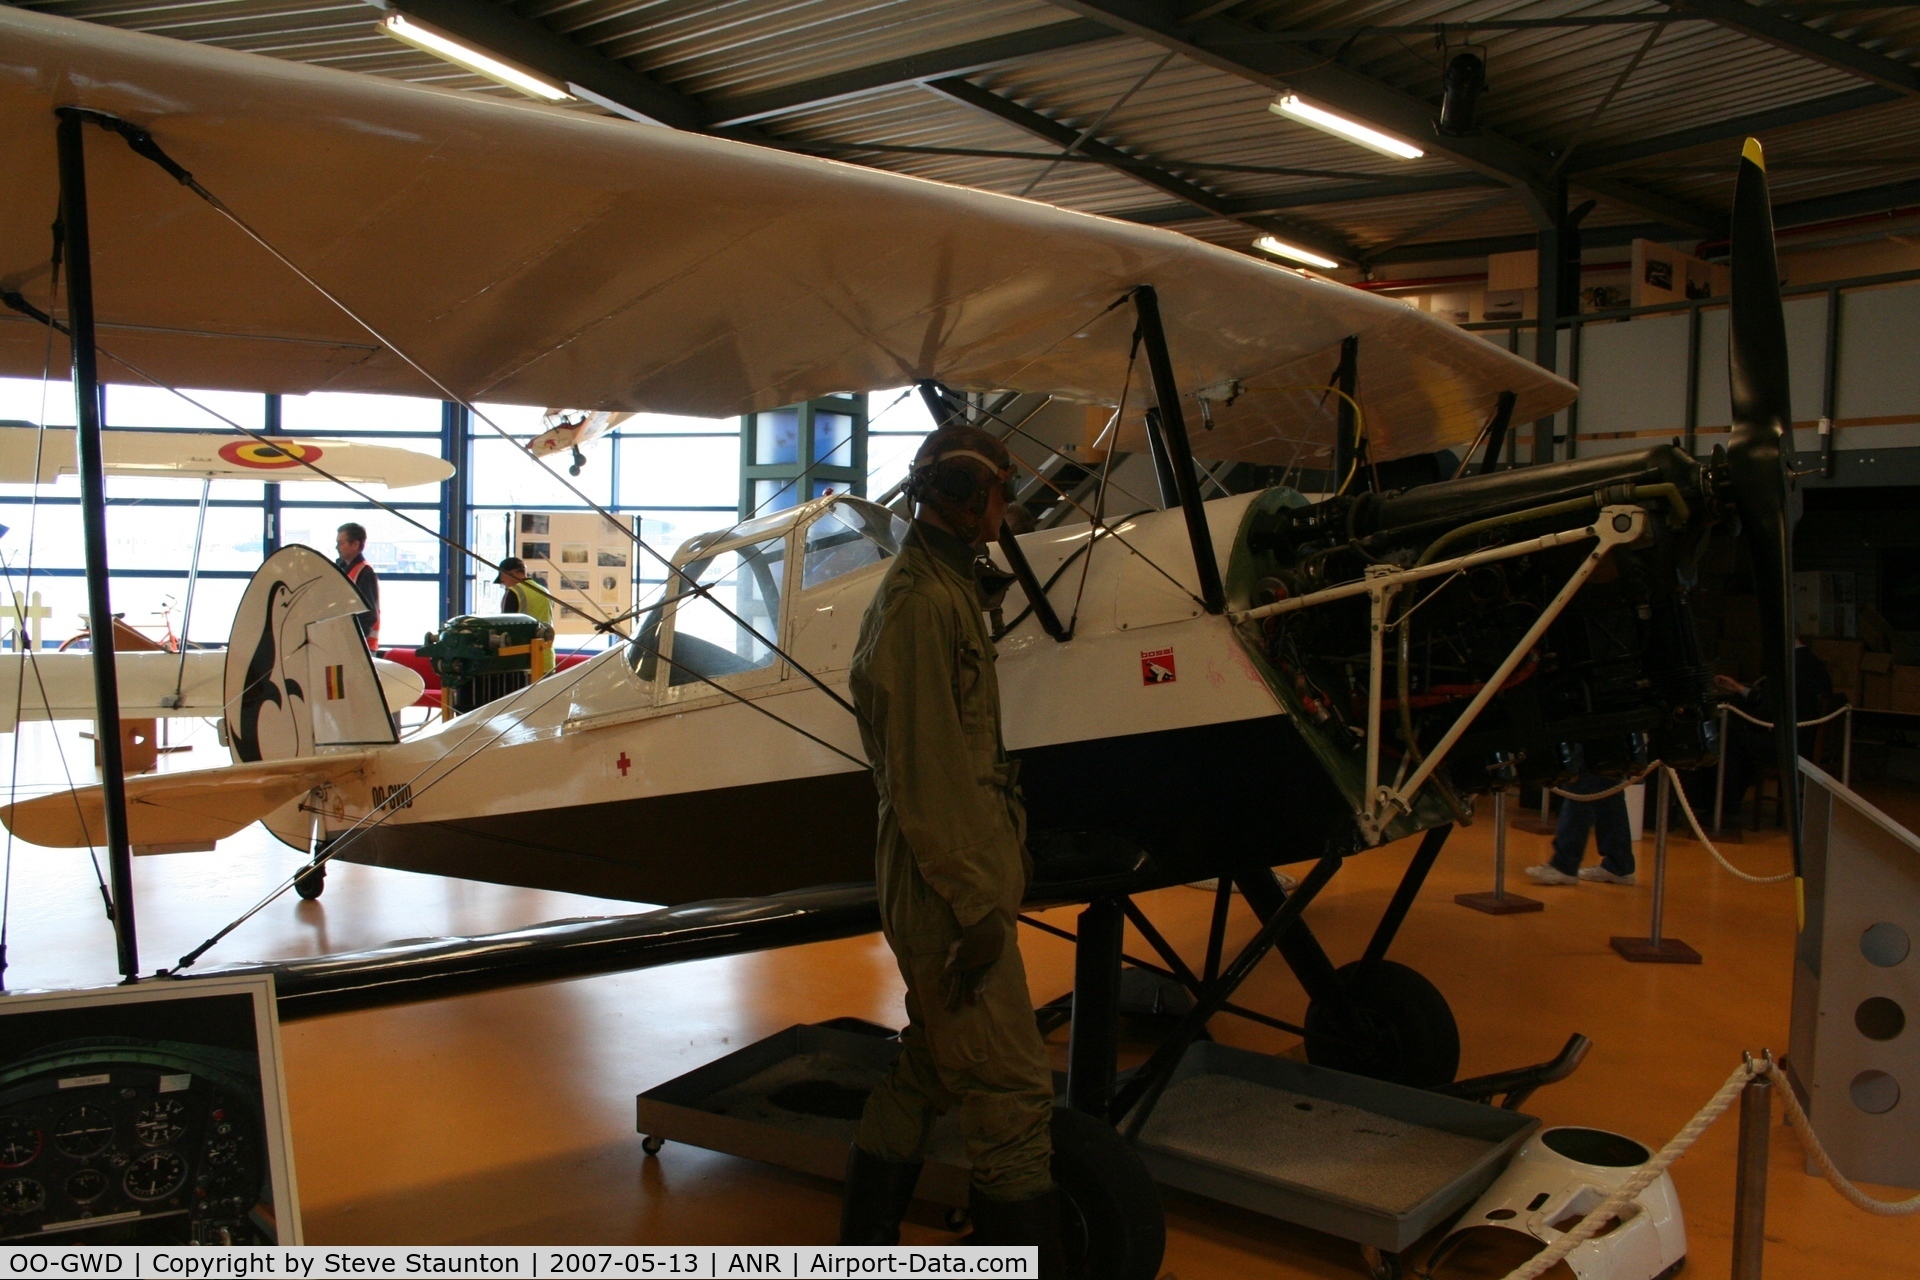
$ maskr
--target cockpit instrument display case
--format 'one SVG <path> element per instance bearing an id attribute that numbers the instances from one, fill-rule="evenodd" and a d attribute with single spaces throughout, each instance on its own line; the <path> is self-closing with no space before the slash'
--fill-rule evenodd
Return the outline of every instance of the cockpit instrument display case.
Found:
<path id="1" fill-rule="evenodd" d="M 157 979 L 134 986 L 0 995 L 0 1243 L 244 1245 L 302 1243 L 273 980 L 262 975 L 179 983 Z"/>

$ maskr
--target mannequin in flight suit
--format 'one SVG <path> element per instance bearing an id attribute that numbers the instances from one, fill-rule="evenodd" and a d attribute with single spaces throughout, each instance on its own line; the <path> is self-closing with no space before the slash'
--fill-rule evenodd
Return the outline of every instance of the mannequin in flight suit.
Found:
<path id="1" fill-rule="evenodd" d="M 1004 518 L 1013 465 L 1004 445 L 980 428 L 942 427 L 923 442 L 908 481 L 918 515 L 864 617 L 849 676 L 879 797 L 876 874 L 884 933 L 906 984 L 907 1027 L 898 1059 L 868 1101 L 850 1159 L 843 1211 L 841 1243 L 893 1244 L 912 1195 L 935 1117 L 958 1107 L 973 1175 L 969 1201 L 976 1244 L 1039 1245 L 1042 1277 L 1061 1267 L 1059 1204 L 1050 1173 L 1053 1084 L 1015 937 L 1016 915 L 1033 868 L 1025 844 L 1025 812 L 1001 738 L 999 692 L 976 564 Z"/>

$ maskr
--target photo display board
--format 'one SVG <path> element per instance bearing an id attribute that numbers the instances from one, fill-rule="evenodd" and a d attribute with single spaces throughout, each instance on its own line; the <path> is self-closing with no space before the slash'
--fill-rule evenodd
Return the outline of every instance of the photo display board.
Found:
<path id="1" fill-rule="evenodd" d="M 540 583 L 556 602 L 554 625 L 557 634 L 594 634 L 594 623 L 624 614 L 634 606 L 635 547 L 633 517 L 621 517 L 617 523 L 594 512 L 509 512 L 511 553 L 524 560 L 529 577 Z M 496 594 L 480 612 L 492 612 L 499 600 Z"/>
<path id="2" fill-rule="evenodd" d="M 260 976 L 149 983 L 78 991 L 11 994 L 0 1000 L 0 1244 L 87 1245 L 299 1245 L 302 1239 L 272 977 Z"/>

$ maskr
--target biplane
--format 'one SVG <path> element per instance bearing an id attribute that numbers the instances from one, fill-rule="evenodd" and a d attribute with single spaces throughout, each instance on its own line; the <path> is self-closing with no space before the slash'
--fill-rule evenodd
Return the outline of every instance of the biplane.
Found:
<path id="1" fill-rule="evenodd" d="M 1030 810 L 1037 904 L 1083 903 L 1068 1103 L 1116 1122 L 1143 1116 L 1179 1055 L 1263 955 L 1278 950 L 1312 997 L 1303 1033 L 1311 1060 L 1411 1084 L 1458 1090 L 1458 1031 L 1439 991 L 1385 954 L 1449 831 L 1494 787 L 1565 779 L 1577 748 L 1603 774 L 1713 759 L 1716 698 L 1686 607 L 1701 542 L 1739 530 L 1755 562 L 1771 689 L 1792 706 L 1785 342 L 1761 154 L 1748 144 L 1734 212 L 1733 439 L 1710 460 L 1664 446 L 1514 470 L 1492 466 L 1508 423 L 1548 418 L 1577 394 L 1568 382 L 1433 317 L 1315 276 L 1161 230 L 733 142 L 405 85 L 0 9 L 0 119 L 12 182 L 0 195 L 0 283 L 60 322 L 44 226 L 84 180 L 99 363 L 168 385 L 301 392 L 322 388 L 711 417 L 760 412 L 830 393 L 918 385 L 938 415 L 981 415 L 983 393 L 1018 392 L 1105 407 L 1109 446 L 1155 455 L 1165 509 L 1115 513 L 1096 495 L 1079 520 L 999 539 L 994 561 L 1013 581 L 995 619 L 1008 739 Z M 173 846 L 221 838 L 257 820 L 309 856 L 305 892 L 333 858 L 653 903 L 665 909 L 274 965 L 284 1015 L 295 1016 L 871 931 L 874 798 L 845 684 L 860 614 L 903 536 L 899 511 L 834 494 L 663 550 L 667 587 L 604 654 L 399 744 L 369 716 L 318 704 L 305 646 L 347 609 L 257 578 L 229 655 L 226 713 L 234 766 L 128 782 L 126 839 Z M 1238 889 L 1264 923 L 1233 962 L 1191 980 L 1193 1009 L 1139 1073 L 1115 1077 L 1121 920 L 1142 920 L 1129 895 L 1206 877 Z M 1349 856 L 1415 836 L 1420 846 L 1362 958 L 1336 966 L 1301 915 Z M 95 787 L 11 804 L 0 815 L 23 840 L 62 847 L 103 841 L 110 796 Z M 1315 504 L 1279 486 L 1203 501 L 1194 457 L 1331 471 L 1336 492 Z M 1478 472 L 1401 491 L 1375 489 L 1368 461 L 1479 447 Z M 39 373 L 49 320 L 0 322 L 0 370 Z M 377 698 L 371 671 L 344 662 L 339 700 Z M 307 691 L 312 720 L 293 713 L 288 680 Z M 1273 868 L 1310 862 L 1291 892 Z"/>

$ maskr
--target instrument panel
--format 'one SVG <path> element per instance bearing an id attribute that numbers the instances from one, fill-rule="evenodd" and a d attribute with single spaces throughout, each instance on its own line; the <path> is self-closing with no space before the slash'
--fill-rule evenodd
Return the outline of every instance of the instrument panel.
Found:
<path id="1" fill-rule="evenodd" d="M 177 1055 L 133 1052 L 104 1047 L 61 1055 L 0 1089 L 0 1242 L 163 1244 L 271 1244 L 274 1238 L 264 1132 L 254 1105 L 240 1086 L 217 1069 L 194 1070 L 195 1062 Z"/>

